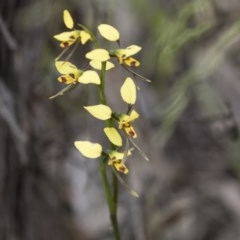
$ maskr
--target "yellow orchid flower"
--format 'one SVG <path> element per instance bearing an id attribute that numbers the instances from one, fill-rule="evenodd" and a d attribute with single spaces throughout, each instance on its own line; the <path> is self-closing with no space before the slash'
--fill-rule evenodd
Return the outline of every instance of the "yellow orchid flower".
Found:
<path id="1" fill-rule="evenodd" d="M 110 25 L 106 24 L 102 24 L 98 26 L 99 34 L 100 32 L 101 36 L 110 41 L 118 41 L 120 37 L 120 35 L 117 29 Z"/>
<path id="2" fill-rule="evenodd" d="M 119 129 L 124 129 L 127 135 L 133 138 L 136 138 L 137 136 L 136 132 L 135 131 L 135 130 L 131 124 L 134 121 L 139 117 L 139 114 L 134 110 L 133 109 L 129 115 L 127 114 L 120 114 L 119 116 L 119 120 L 118 125 L 119 123 Z"/>
<path id="3" fill-rule="evenodd" d="M 110 142 L 117 146 L 120 146 L 118 147 L 122 146 L 122 140 L 121 136 L 118 132 L 114 127 L 107 127 L 103 129 L 105 130 L 104 131 L 106 135 Z"/>
<path id="4" fill-rule="evenodd" d="M 117 151 L 110 151 L 109 156 L 108 165 L 112 165 L 116 170 L 122 173 L 127 174 L 129 171 L 125 164 L 125 160 L 123 159 L 125 155 L 124 153 L 121 153 Z M 130 155 L 131 153 L 131 151 L 128 151 L 127 155 Z"/>
<path id="5" fill-rule="evenodd" d="M 88 141 L 75 141 L 74 143 L 75 147 L 79 150 L 82 155 L 88 158 L 90 158 L 92 159 L 100 157 L 102 154 L 102 147 L 101 145 L 97 143 L 93 143 Z"/>
<path id="6" fill-rule="evenodd" d="M 79 78 L 83 72 L 76 67 L 76 66 L 69 62 L 65 61 L 56 61 L 55 63 L 56 69 L 57 67 L 58 72 L 62 74 L 59 78 L 58 76 L 58 81 L 63 83 L 66 84 L 72 84 L 72 83 L 76 84 Z"/>
<path id="7" fill-rule="evenodd" d="M 63 15 L 63 17 L 64 23 L 67 28 L 72 30 L 73 31 L 69 31 L 65 32 L 55 35 L 54 36 L 55 39 L 61 42 L 60 45 L 60 47 L 65 48 L 70 46 L 75 43 L 78 39 L 80 40 L 81 44 L 85 44 L 87 41 L 91 39 L 91 34 L 88 32 L 84 30 L 73 30 L 74 24 L 74 22 L 68 10 L 64 10 Z"/>
<path id="8" fill-rule="evenodd" d="M 55 35 L 54 36 L 55 39 L 61 42 L 60 45 L 60 47 L 65 48 L 70 46 L 76 42 L 76 41 L 80 36 L 80 30 L 75 30 L 71 31 L 65 32 Z"/>
<path id="9" fill-rule="evenodd" d="M 134 82 L 132 78 L 128 77 L 127 77 L 125 81 L 120 90 L 121 95 L 123 100 L 128 104 L 133 105 L 136 101 L 136 87 Z"/>
<path id="10" fill-rule="evenodd" d="M 95 84 L 99 85 L 100 83 L 100 79 L 98 74 L 97 73 L 97 72 L 91 70 L 83 71 L 79 70 L 76 66 L 69 62 L 65 61 L 57 61 L 56 60 L 55 65 L 59 73 L 63 74 L 62 76 L 58 77 L 58 81 L 63 83 L 66 84 L 70 84 L 74 83 L 75 84 L 78 82 L 84 84 Z"/>
<path id="11" fill-rule="evenodd" d="M 131 45 L 124 49 L 120 49 L 110 50 L 110 56 L 114 57 L 118 57 L 117 58 L 120 64 L 125 64 L 131 67 L 136 67 L 140 66 L 140 62 L 137 60 L 131 57 L 131 56 L 137 54 L 141 49 L 142 48 L 136 45 Z"/>
<path id="12" fill-rule="evenodd" d="M 90 114 L 96 118 L 101 120 L 105 120 L 110 119 L 112 115 L 112 111 L 108 106 L 101 104 L 97 105 L 89 106 L 84 106 L 84 107 Z"/>

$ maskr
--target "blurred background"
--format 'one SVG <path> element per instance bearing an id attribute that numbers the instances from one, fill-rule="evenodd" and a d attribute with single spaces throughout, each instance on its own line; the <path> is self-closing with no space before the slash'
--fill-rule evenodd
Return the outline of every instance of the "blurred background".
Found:
<path id="1" fill-rule="evenodd" d="M 94 88 L 82 86 L 78 87 L 71 92 L 52 100 L 47 99 L 64 87 L 57 79 L 58 74 L 55 69 L 54 60 L 62 50 L 52 36 L 65 30 L 61 14 L 66 7 L 70 11 L 75 21 L 83 24 L 96 31 L 96 26 L 101 23 L 108 23 L 118 28 L 121 34 L 122 47 L 135 44 L 144 47 L 138 57 L 142 65 L 135 71 L 152 80 L 152 83 L 137 82 L 141 89 L 136 108 L 142 117 L 135 124 L 139 136 L 137 142 L 150 158 L 150 162 L 144 161 L 136 151 L 128 161 L 130 173 L 125 179 L 140 195 L 139 199 L 132 197 L 124 187 L 120 185 L 119 204 L 119 222 L 123 240 L 240 240 L 240 155 L 239 126 L 240 120 L 240 0 L 87 0 L 41 0 L 1 0 L 0 5 L 0 240 L 6 240 L 103 240 L 112 239 L 107 209 L 97 163 L 83 158 L 73 146 L 73 141 L 83 139 L 104 141 L 101 125 L 82 110 L 82 105 L 95 103 L 97 98 Z M 106 84 L 109 103 L 116 108 L 121 108 L 119 87 L 127 74 L 120 67 L 110 71 Z M 72 61 L 81 66 L 87 65 L 81 57 L 91 46 L 87 44 L 73 55 Z"/>

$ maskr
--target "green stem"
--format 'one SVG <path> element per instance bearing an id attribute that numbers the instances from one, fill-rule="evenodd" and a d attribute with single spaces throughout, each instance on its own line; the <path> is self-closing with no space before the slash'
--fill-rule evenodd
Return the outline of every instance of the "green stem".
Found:
<path id="1" fill-rule="evenodd" d="M 100 170 L 104 187 L 105 193 L 106 198 L 110 215 L 111 224 L 113 229 L 113 231 L 116 240 L 121 240 L 120 235 L 117 218 L 117 202 L 114 202 L 114 200 L 111 193 L 111 188 L 108 180 L 107 173 L 107 164 L 106 159 L 103 159 L 103 160 L 100 166 Z"/>
<path id="2" fill-rule="evenodd" d="M 117 212 L 118 196 L 118 180 L 115 173 L 114 174 L 114 170 L 112 173 L 113 185 L 113 199 L 115 211 Z"/>
<path id="3" fill-rule="evenodd" d="M 111 223 L 113 230 L 114 235 L 116 240 L 120 240 L 121 239 L 119 230 L 117 217 L 118 189 L 118 182 L 117 178 L 113 172 L 112 181 L 112 192 L 111 190 L 111 186 L 109 183 L 109 181 L 107 173 L 107 158 L 105 157 L 102 161 L 101 165 L 100 166 L 100 170 L 104 187 L 105 194 L 108 206 L 110 217 Z M 106 66 L 106 62 L 103 62 L 100 77 L 101 82 L 99 86 L 99 95 L 101 104 L 107 105 L 107 103 L 105 93 L 105 80 Z M 113 119 L 111 118 L 107 120 L 106 121 L 106 126 L 108 127 L 112 127 L 113 125 Z M 111 145 L 111 150 L 114 150 L 114 145 Z"/>

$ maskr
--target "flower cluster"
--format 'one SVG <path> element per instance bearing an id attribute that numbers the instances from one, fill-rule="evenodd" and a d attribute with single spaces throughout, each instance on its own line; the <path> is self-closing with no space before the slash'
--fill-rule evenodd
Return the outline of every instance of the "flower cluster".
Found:
<path id="1" fill-rule="evenodd" d="M 126 158 L 132 154 L 133 148 L 130 148 L 128 141 L 132 143 L 133 147 L 137 149 L 144 158 L 148 159 L 132 139 L 137 138 L 137 133 L 133 125 L 134 121 L 139 117 L 139 113 L 133 108 L 137 98 L 137 88 L 135 82 L 135 74 L 131 77 L 127 77 L 124 81 L 120 89 L 120 93 L 124 104 L 126 104 L 128 109 L 125 113 L 115 111 L 108 105 L 105 95 L 104 83 L 106 72 L 115 67 L 113 59 L 117 59 L 117 63 L 125 67 L 127 70 L 132 67 L 138 67 L 141 63 L 132 56 L 138 53 L 142 48 L 136 45 L 131 45 L 125 48 L 120 48 L 120 35 L 117 29 L 110 25 L 106 24 L 102 24 L 98 26 L 98 31 L 101 37 L 110 42 L 115 42 L 116 48 L 110 49 L 100 48 L 96 36 L 87 28 L 81 24 L 77 24 L 77 30 L 69 12 L 64 9 L 63 16 L 64 24 L 68 30 L 53 37 L 60 42 L 60 47 L 67 49 L 73 45 L 78 44 L 85 44 L 88 42 L 93 42 L 93 49 L 84 55 L 90 64 L 87 70 L 80 69 L 76 66 L 67 60 L 63 61 L 56 60 L 55 65 L 57 70 L 61 75 L 57 78 L 60 83 L 67 85 L 65 89 L 52 97 L 61 95 L 70 89 L 69 86 L 75 86 L 79 84 L 96 84 L 101 95 L 99 104 L 88 106 L 84 106 L 84 109 L 94 117 L 105 122 L 106 126 L 103 131 L 110 143 L 110 147 L 104 150 L 102 144 L 86 141 L 75 141 L 74 145 L 80 152 L 84 156 L 91 159 L 102 157 L 107 160 L 107 164 L 120 173 L 127 174 L 129 171 L 126 165 Z M 130 70 L 131 74 L 135 72 Z"/>

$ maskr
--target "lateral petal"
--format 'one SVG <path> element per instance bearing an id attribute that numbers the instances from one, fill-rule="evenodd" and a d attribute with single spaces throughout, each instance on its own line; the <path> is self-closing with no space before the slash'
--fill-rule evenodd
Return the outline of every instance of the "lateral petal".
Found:
<path id="1" fill-rule="evenodd" d="M 88 141 L 75 141 L 74 143 L 75 147 L 79 150 L 82 155 L 88 158 L 92 158 L 91 159 L 100 157 L 102 153 L 102 147 L 101 145 L 97 143 L 93 143 Z"/>
<path id="2" fill-rule="evenodd" d="M 98 74 L 96 74 L 98 73 L 92 70 L 88 70 L 84 72 L 83 73 L 78 79 L 78 82 L 85 84 L 89 84 L 90 83 L 99 85 L 100 83 L 100 79 Z"/>
<path id="3" fill-rule="evenodd" d="M 131 105 L 135 103 L 136 101 L 136 87 L 134 82 L 129 76 L 125 81 L 120 90 L 121 95 L 123 100 L 128 104 L 132 104 Z"/>
<path id="4" fill-rule="evenodd" d="M 107 127 L 103 129 L 105 130 L 104 131 L 106 135 L 110 142 L 117 146 L 122 146 L 122 140 L 121 136 L 118 132 L 114 127 Z"/>
<path id="5" fill-rule="evenodd" d="M 90 114 L 96 118 L 101 120 L 105 120 L 110 119 L 112 114 L 112 111 L 108 106 L 101 104 L 97 105 L 89 106 L 84 106 L 84 107 Z"/>
<path id="6" fill-rule="evenodd" d="M 120 35 L 117 29 L 110 25 L 106 24 L 102 24 L 98 26 L 98 29 L 101 35 L 101 36 L 110 41 L 115 41 L 119 40 L 120 36 Z"/>

